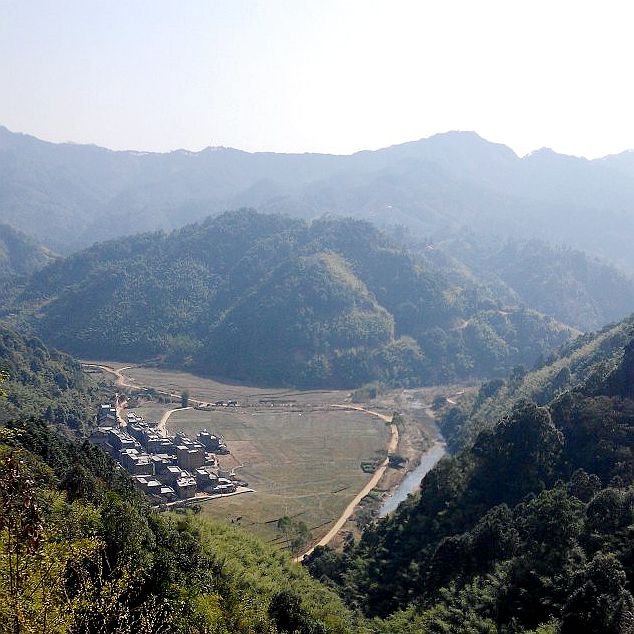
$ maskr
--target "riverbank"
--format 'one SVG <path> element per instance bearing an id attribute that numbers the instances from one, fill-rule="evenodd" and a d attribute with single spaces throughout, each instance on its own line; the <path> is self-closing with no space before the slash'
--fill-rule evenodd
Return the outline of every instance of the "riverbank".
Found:
<path id="1" fill-rule="evenodd" d="M 406 500 L 409 495 L 417 492 L 423 479 L 446 454 L 446 444 L 443 439 L 438 439 L 421 457 L 419 464 L 412 471 L 407 472 L 399 484 L 390 492 L 383 499 L 378 513 L 379 517 L 384 517 L 394 511 L 400 503 Z"/>
<path id="2" fill-rule="evenodd" d="M 399 431 L 396 425 L 388 415 L 369 410 L 358 406 L 334 405 L 337 407 L 361 411 L 373 416 L 377 417 L 385 422 L 390 424 L 390 439 L 387 450 L 387 456 L 374 473 L 372 477 L 363 488 L 348 505 L 330 530 L 322 538 L 303 554 L 295 559 L 299 562 L 311 554 L 316 547 L 328 544 L 334 539 L 345 524 L 355 512 L 360 502 L 364 498 L 374 489 L 381 479 L 389 465 L 389 456 L 397 449 L 399 438 Z"/>

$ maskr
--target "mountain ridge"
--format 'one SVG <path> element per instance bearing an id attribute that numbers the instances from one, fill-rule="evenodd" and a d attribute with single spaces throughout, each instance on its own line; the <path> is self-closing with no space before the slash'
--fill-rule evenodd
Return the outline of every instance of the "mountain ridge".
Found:
<path id="1" fill-rule="evenodd" d="M 634 271 L 634 259 L 622 235 L 630 229 L 627 210 L 634 207 L 634 168 L 628 152 L 590 160 L 540 150 L 521 158 L 504 145 L 491 143 L 472 132 L 450 132 L 377 150 L 363 150 L 350 155 L 249 152 L 228 148 L 207 148 L 198 152 L 176 150 L 169 153 L 106 150 L 94 145 L 55 144 L 5 130 L 0 136 L 0 220 L 32 234 L 54 249 L 69 252 L 106 238 L 155 229 L 172 229 L 228 209 L 249 206 L 270 213 L 280 212 L 311 219 L 328 213 L 369 219 L 383 226 L 401 223 L 424 235 L 452 226 L 485 230 L 494 225 L 499 232 L 512 237 L 528 236 L 551 239 L 597 254 Z"/>

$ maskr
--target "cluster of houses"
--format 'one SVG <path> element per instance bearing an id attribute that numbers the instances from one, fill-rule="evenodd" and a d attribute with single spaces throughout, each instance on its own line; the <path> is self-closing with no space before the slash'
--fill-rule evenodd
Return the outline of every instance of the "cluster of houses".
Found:
<path id="1" fill-rule="evenodd" d="M 222 438 L 203 429 L 194 440 L 181 432 L 171 437 L 165 436 L 158 430 L 158 423 L 147 422 L 137 414 L 129 412 L 123 417 L 118 416 L 116 406 L 101 405 L 97 415 L 97 425 L 91 435 L 91 441 L 104 449 L 132 476 L 137 487 L 159 502 L 170 502 L 194 498 L 199 494 L 225 494 L 235 492 L 238 484 L 233 474 L 219 468 L 216 455 L 229 453 Z"/>
<path id="2" fill-rule="evenodd" d="M 199 402 L 195 407 L 195 409 L 204 410 L 221 407 L 238 407 L 239 405 L 238 401 L 234 400 L 229 400 L 227 401 L 222 400 L 211 403 Z"/>

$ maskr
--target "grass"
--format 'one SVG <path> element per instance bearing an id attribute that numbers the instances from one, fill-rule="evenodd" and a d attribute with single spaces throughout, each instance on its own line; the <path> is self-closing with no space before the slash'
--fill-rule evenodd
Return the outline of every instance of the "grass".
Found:
<path id="1" fill-rule="evenodd" d="M 209 501 L 203 505 L 203 514 L 213 518 L 236 522 L 271 541 L 279 537 L 275 524 L 280 517 L 287 515 L 305 521 L 315 538 L 323 535 L 369 478 L 360 468 L 361 462 L 373 459 L 377 452 L 384 451 L 390 433 L 383 422 L 362 412 L 321 410 L 290 411 L 279 408 L 244 408 L 211 412 L 192 410 L 176 411 L 169 420 L 168 430 L 182 430 L 193 434 L 204 428 L 223 435 L 232 453 L 219 458 L 223 467 L 233 468 L 244 465 L 237 471 L 257 493 Z"/>
<path id="2" fill-rule="evenodd" d="M 125 375 L 132 378 L 140 386 L 150 386 L 157 389 L 177 394 L 181 393 L 185 390 L 189 391 L 191 398 L 208 402 L 213 402 L 219 400 L 237 400 L 246 405 L 258 405 L 260 400 L 267 399 L 292 400 L 305 405 L 322 405 L 332 403 L 342 403 L 349 392 L 333 390 L 313 390 L 303 391 L 281 388 L 264 388 L 225 383 L 214 379 L 197 376 L 189 373 L 146 367 L 136 367 L 125 370 Z"/>
<path id="3" fill-rule="evenodd" d="M 232 455 L 220 458 L 222 466 L 232 468 L 244 464 L 238 472 L 257 492 L 206 502 L 202 512 L 209 517 L 240 525 L 274 543 L 280 545 L 280 536 L 275 526 L 278 519 L 285 515 L 304 521 L 311 530 L 314 541 L 324 535 L 348 504 L 370 479 L 372 474 L 362 472 L 361 463 L 374 463 L 379 456 L 384 457 L 390 431 L 381 420 L 362 412 L 338 409 L 330 406 L 350 401 L 350 393 L 346 391 L 275 389 L 232 384 L 183 372 L 147 367 L 125 369 L 124 374 L 141 387 L 148 387 L 176 394 L 188 390 L 191 398 L 207 402 L 237 400 L 241 407 L 206 410 L 186 410 L 173 413 L 168 424 L 169 431 L 181 429 L 193 434 L 204 428 L 224 435 Z M 389 414 L 396 410 L 405 414 L 397 452 L 415 463 L 436 435 L 433 420 L 423 405 L 432 401 L 437 389 L 396 391 L 364 405 L 370 409 Z M 149 420 L 158 420 L 168 407 L 145 401 L 136 411 Z M 388 469 L 383 481 L 383 489 L 395 485 L 402 476 L 401 470 Z M 104 365 L 121 368 L 125 363 L 98 361 Z M 348 522 L 344 530 L 354 530 L 354 523 Z"/>
<path id="4" fill-rule="evenodd" d="M 152 402 L 144 402 L 142 406 L 134 408 L 132 411 L 144 417 L 146 421 L 159 421 L 166 410 L 165 406 Z"/>

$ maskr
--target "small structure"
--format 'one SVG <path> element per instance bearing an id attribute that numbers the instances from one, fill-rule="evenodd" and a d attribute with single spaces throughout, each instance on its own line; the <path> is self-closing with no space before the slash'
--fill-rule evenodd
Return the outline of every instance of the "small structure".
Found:
<path id="1" fill-rule="evenodd" d="M 175 484 L 175 488 L 177 496 L 181 499 L 185 499 L 193 497 L 196 495 L 197 488 L 196 485 L 196 479 L 188 475 L 178 479 Z"/>
<path id="2" fill-rule="evenodd" d="M 208 490 L 212 493 L 219 494 L 223 494 L 232 493 L 236 491 L 236 484 L 230 480 L 226 478 L 219 478 L 216 484 L 212 485 Z"/>
<path id="3" fill-rule="evenodd" d="M 204 448 L 200 447 L 193 447 L 185 445 L 177 445 L 176 449 L 177 461 L 179 467 L 188 471 L 194 471 L 198 468 L 202 467 L 205 463 L 206 459 Z"/>
<path id="4" fill-rule="evenodd" d="M 218 484 L 218 478 L 217 474 L 201 468 L 196 470 L 195 475 L 198 488 L 202 490 L 206 490 L 210 487 L 214 486 Z"/>
<path id="5" fill-rule="evenodd" d="M 105 425 L 118 426 L 118 421 L 117 412 L 115 407 L 109 404 L 101 404 L 98 411 L 97 416 L 97 421 L 99 425 Z"/>
<path id="6" fill-rule="evenodd" d="M 197 437 L 198 442 L 204 446 L 209 452 L 224 454 L 229 453 L 228 449 L 221 436 L 217 436 L 211 433 L 206 430 L 202 430 Z"/>
<path id="7" fill-rule="evenodd" d="M 161 488 L 159 494 L 163 499 L 169 502 L 173 501 L 177 499 L 176 493 L 172 487 L 163 485 Z"/>
<path id="8" fill-rule="evenodd" d="M 114 428 L 109 430 L 108 435 L 108 443 L 116 450 L 136 448 L 140 446 L 131 436 L 119 429 Z"/>
<path id="9" fill-rule="evenodd" d="M 141 453 L 136 449 L 122 449 L 119 455 L 121 464 L 130 474 L 135 475 L 150 476 L 154 475 L 154 464 L 149 454 Z"/>
<path id="10" fill-rule="evenodd" d="M 171 484 L 175 482 L 185 476 L 190 475 L 185 471 L 183 471 L 180 467 L 173 465 L 169 465 L 160 475 L 161 479 L 166 482 Z"/>

